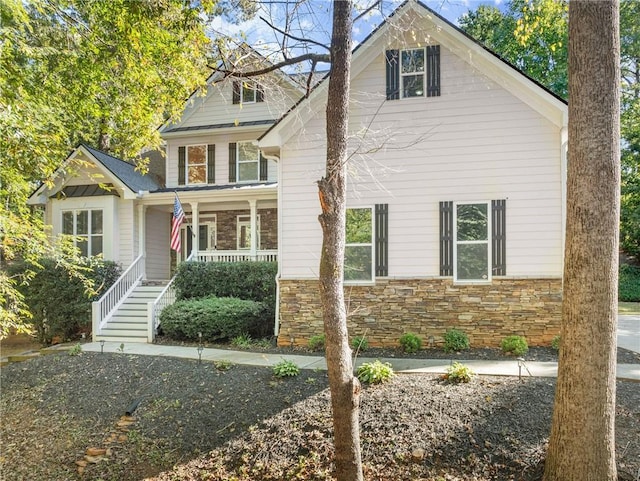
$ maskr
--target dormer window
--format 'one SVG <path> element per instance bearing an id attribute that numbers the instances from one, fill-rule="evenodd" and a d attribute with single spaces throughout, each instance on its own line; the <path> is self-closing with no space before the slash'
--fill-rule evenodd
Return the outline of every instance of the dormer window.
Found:
<path id="1" fill-rule="evenodd" d="M 235 80 L 233 83 L 233 104 L 250 104 L 264 101 L 264 97 L 263 92 L 259 85 L 254 82 L 243 80 Z"/>

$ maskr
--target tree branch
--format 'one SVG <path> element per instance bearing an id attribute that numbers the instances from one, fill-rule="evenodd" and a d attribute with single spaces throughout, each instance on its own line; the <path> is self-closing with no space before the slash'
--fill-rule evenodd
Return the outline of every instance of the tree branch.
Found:
<path id="1" fill-rule="evenodd" d="M 323 48 L 328 51 L 330 51 L 329 47 L 321 43 L 316 41 L 295 36 L 285 31 L 280 29 L 261 16 L 260 19 L 264 22 L 271 28 L 285 36 L 294 40 L 301 42 L 312 44 Z"/>
<path id="2" fill-rule="evenodd" d="M 367 9 L 362 12 L 354 19 L 354 23 L 359 20 L 366 15 L 373 9 L 381 4 L 381 0 L 377 0 L 372 4 L 367 8 Z"/>
<path id="3" fill-rule="evenodd" d="M 230 70 L 217 67 L 211 67 L 214 71 L 223 73 L 226 77 L 247 78 L 262 75 L 282 68 L 291 65 L 307 61 L 311 61 L 314 65 L 319 62 L 330 63 L 332 57 L 328 54 L 322 54 L 308 53 L 296 57 L 290 58 L 264 68 L 247 72 L 239 72 L 234 70 Z"/>

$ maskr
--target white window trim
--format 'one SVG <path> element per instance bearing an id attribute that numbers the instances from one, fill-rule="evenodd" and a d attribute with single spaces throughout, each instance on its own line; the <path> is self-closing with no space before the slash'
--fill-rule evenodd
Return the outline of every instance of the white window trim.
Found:
<path id="1" fill-rule="evenodd" d="M 206 251 L 213 251 L 217 250 L 217 219 L 216 215 L 210 216 L 212 215 L 208 215 L 205 219 L 200 221 L 200 226 L 207 225 L 207 236 L 209 241 L 211 241 L 210 235 L 211 231 L 211 226 L 213 226 L 214 236 L 213 241 L 213 245 L 209 242 Z M 204 250 L 201 247 L 200 250 Z"/>
<path id="2" fill-rule="evenodd" d="M 236 143 L 236 173 L 237 183 L 243 183 L 260 182 L 260 151 L 261 150 L 257 149 L 257 153 L 258 157 L 254 160 L 240 160 L 240 144 L 254 144 L 254 141 L 241 141 Z M 240 178 L 241 170 L 240 168 L 241 164 L 249 164 L 255 162 L 257 169 L 256 168 L 257 175 L 255 179 L 241 180 Z"/>
<path id="3" fill-rule="evenodd" d="M 453 249 L 453 281 L 457 284 L 488 284 L 492 282 L 492 251 L 491 247 L 492 239 L 492 218 L 491 201 L 484 201 L 466 201 L 454 202 L 453 207 L 453 240 L 454 244 Z M 487 207 L 487 240 L 475 241 L 457 241 L 457 207 L 460 205 L 469 205 L 471 204 L 485 204 Z M 482 244 L 486 244 L 487 248 L 487 279 L 476 279 L 472 280 L 464 279 L 458 279 L 458 265 L 457 263 L 458 249 L 459 244 L 465 245 Z"/>
<path id="4" fill-rule="evenodd" d="M 240 104 L 252 104 L 257 103 L 257 84 L 249 82 L 243 81 L 241 79 L 239 88 L 240 90 Z M 244 91 L 245 90 L 244 86 L 246 84 L 247 88 L 253 91 L 253 100 L 244 100 Z"/>
<path id="5" fill-rule="evenodd" d="M 399 87 L 401 99 L 405 99 L 426 98 L 426 77 L 427 59 L 427 55 L 426 48 L 422 47 L 418 47 L 414 48 L 400 49 L 399 58 L 400 66 L 399 64 L 400 74 L 400 83 Z M 404 96 L 404 86 L 403 77 L 410 76 L 421 75 L 417 72 L 402 73 L 402 56 L 403 52 L 415 51 L 418 50 L 423 50 L 424 68 L 421 74 L 422 76 L 422 95 L 410 96 Z"/>
<path id="6" fill-rule="evenodd" d="M 246 225 L 250 230 L 251 226 L 251 218 L 250 214 L 242 214 L 236 216 L 236 247 L 238 251 L 250 251 L 250 247 L 240 247 L 241 229 L 241 225 Z M 261 242 L 260 233 L 261 229 L 260 222 L 260 214 L 257 215 L 256 226 L 257 233 L 256 242 L 256 250 L 260 250 L 260 240 Z M 241 218 L 246 218 L 249 220 L 241 220 Z"/>
<path id="7" fill-rule="evenodd" d="M 208 145 L 206 144 L 199 143 L 195 144 L 185 145 L 185 185 L 206 185 L 208 181 L 208 165 L 209 161 L 208 156 Z M 204 165 L 205 169 L 205 181 L 203 182 L 193 183 L 189 181 L 189 166 L 199 166 Z M 204 164 L 198 163 L 199 164 L 191 164 L 189 161 L 189 147 L 199 147 L 204 146 L 205 160 Z"/>
<path id="8" fill-rule="evenodd" d="M 104 209 L 100 208 L 79 208 L 75 209 L 64 209 L 60 211 L 61 231 L 64 235 L 69 235 L 74 237 L 73 244 L 77 248 L 79 238 L 87 238 L 87 257 L 92 257 L 91 251 L 92 251 L 93 238 L 101 237 L 102 241 L 102 250 L 98 255 L 102 255 L 104 258 L 105 242 L 105 216 Z M 92 211 L 100 211 L 102 215 L 102 234 L 92 234 Z M 87 234 L 77 234 L 77 223 L 78 213 L 87 211 Z M 73 234 L 64 234 L 64 214 L 70 212 L 73 216 Z"/>
<path id="9" fill-rule="evenodd" d="M 344 272 L 343 275 L 343 285 L 374 285 L 376 277 L 375 274 L 375 234 L 376 230 L 375 225 L 375 210 L 374 206 L 368 205 L 362 206 L 351 206 L 347 207 L 347 210 L 352 209 L 369 209 L 371 212 L 371 243 L 347 243 L 345 238 L 345 254 L 347 246 L 352 247 L 362 247 L 371 246 L 371 280 L 348 280 L 344 279 Z M 345 261 L 343 258 L 343 265 Z"/>

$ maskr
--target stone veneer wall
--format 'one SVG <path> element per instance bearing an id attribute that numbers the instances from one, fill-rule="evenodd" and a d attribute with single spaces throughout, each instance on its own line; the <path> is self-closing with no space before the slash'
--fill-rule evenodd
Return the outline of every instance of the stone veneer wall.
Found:
<path id="1" fill-rule="evenodd" d="M 233 210 L 211 211 L 201 214 L 202 218 L 209 214 L 216 214 L 217 240 L 217 250 L 237 250 L 237 216 L 242 215 L 250 215 L 250 209 L 246 210 Z M 261 244 L 258 249 L 277 249 L 277 209 L 273 208 L 265 209 L 259 209 L 257 211 L 260 217 L 260 238 Z"/>
<path id="2" fill-rule="evenodd" d="M 349 331 L 351 336 L 366 335 L 372 347 L 397 347 L 399 338 L 406 332 L 414 332 L 423 338 L 423 346 L 427 347 L 431 337 L 435 347 L 442 345 L 444 333 L 450 328 L 462 329 L 468 336 L 473 347 L 497 347 L 506 335 L 524 335 L 531 346 L 549 345 L 554 336 L 560 333 L 562 282 L 560 278 L 522 279 L 494 278 L 490 285 L 454 285 L 451 278 L 434 278 L 429 279 L 378 279 L 373 286 L 345 286 L 345 297 L 347 302 Z M 317 280 L 280 280 L 280 325 L 278 339 L 278 346 L 306 346 L 310 337 L 323 332 L 319 294 Z"/>

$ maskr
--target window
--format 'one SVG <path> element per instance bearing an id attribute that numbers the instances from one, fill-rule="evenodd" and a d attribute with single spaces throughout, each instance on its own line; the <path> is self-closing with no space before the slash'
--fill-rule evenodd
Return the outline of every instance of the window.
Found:
<path id="1" fill-rule="evenodd" d="M 207 218 L 201 221 L 198 229 L 199 233 L 199 239 L 198 241 L 199 251 L 211 251 L 217 249 L 217 234 L 216 217 L 211 218 L 210 213 Z M 193 231 L 191 226 L 187 224 L 181 226 L 181 253 L 180 260 L 186 260 L 193 250 Z"/>
<path id="2" fill-rule="evenodd" d="M 251 247 L 251 219 L 249 215 L 241 215 L 237 217 L 237 250 L 249 250 Z M 256 243 L 257 249 L 260 249 L 260 214 L 257 217 L 257 236 Z"/>
<path id="3" fill-rule="evenodd" d="M 207 182 L 207 156 L 206 145 L 196 145 L 192 146 L 187 146 L 187 153 L 186 162 L 187 168 L 187 184 L 202 184 Z"/>
<path id="4" fill-rule="evenodd" d="M 237 162 L 238 182 L 243 182 L 258 181 L 259 177 L 259 172 L 260 156 L 258 146 L 250 142 L 237 142 Z"/>
<path id="5" fill-rule="evenodd" d="M 402 93 L 402 98 L 424 96 L 425 60 L 425 50 L 421 48 L 419 49 L 401 50 L 401 71 Z"/>
<path id="6" fill-rule="evenodd" d="M 265 101 L 262 89 L 258 85 L 252 82 L 237 80 L 233 82 L 233 104 L 247 104 L 261 102 Z"/>
<path id="7" fill-rule="evenodd" d="M 419 48 L 400 50 L 386 50 L 386 94 L 387 100 L 396 100 L 400 98 L 425 97 L 440 96 L 440 45 L 435 45 L 424 48 Z"/>
<path id="8" fill-rule="evenodd" d="M 370 282 L 374 280 L 373 243 L 373 220 L 371 208 L 354 208 L 346 210 L 346 238 L 344 268 L 344 282 Z"/>
<path id="9" fill-rule="evenodd" d="M 178 185 L 215 183 L 215 144 L 203 145 L 180 146 L 178 149 Z"/>
<path id="10" fill-rule="evenodd" d="M 489 233 L 491 233 L 489 203 L 455 203 L 455 213 L 454 236 L 455 241 L 454 258 L 454 279 L 458 281 L 491 281 L 491 262 Z"/>
<path id="11" fill-rule="evenodd" d="M 103 253 L 103 210 L 71 210 L 62 212 L 62 234 L 75 236 L 74 245 L 79 249 L 82 256 L 86 257 L 99 255 Z"/>

